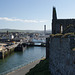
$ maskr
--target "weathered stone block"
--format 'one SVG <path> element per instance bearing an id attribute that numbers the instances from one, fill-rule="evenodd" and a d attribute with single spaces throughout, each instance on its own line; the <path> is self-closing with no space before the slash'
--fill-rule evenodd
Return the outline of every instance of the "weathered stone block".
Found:
<path id="1" fill-rule="evenodd" d="M 54 37 L 56 38 L 50 38 L 50 49 L 49 53 L 50 51 L 49 55 L 50 53 L 49 58 L 49 62 L 50 60 L 49 67 L 52 74 L 53 75 L 75 75 L 75 51 L 72 51 L 71 47 L 70 46 L 70 38 L 58 38 Z"/>

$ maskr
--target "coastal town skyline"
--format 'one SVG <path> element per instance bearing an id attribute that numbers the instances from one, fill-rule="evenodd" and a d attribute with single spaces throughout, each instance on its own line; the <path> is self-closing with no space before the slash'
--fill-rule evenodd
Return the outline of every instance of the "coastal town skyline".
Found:
<path id="1" fill-rule="evenodd" d="M 52 13 L 52 9 L 54 5 L 55 6 L 58 14 L 57 13 L 58 18 L 65 18 L 63 19 L 68 18 L 75 18 L 74 12 L 75 12 L 74 8 L 75 6 L 74 4 L 75 2 L 74 0 L 66 0 L 65 2 L 62 0 L 56 0 L 58 1 L 52 0 L 36 0 L 38 1 L 32 0 L 10 0 L 12 1 L 8 0 L 2 0 L 4 1 L 0 1 L 0 11 L 1 9 L 0 14 L 0 29 L 4 29 L 6 28 L 13 29 L 28 30 L 44 30 L 44 25 L 47 25 L 47 30 L 51 30 L 51 26 L 52 20 L 51 22 L 52 16 L 51 17 Z"/>

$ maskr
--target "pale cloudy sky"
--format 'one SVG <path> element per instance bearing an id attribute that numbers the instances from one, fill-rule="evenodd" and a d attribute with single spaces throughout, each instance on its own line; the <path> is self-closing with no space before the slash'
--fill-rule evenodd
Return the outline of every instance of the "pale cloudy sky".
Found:
<path id="1" fill-rule="evenodd" d="M 75 18 L 75 0 L 0 0 L 0 29 L 8 28 L 13 29 L 29 30 L 43 30 L 44 25 L 47 25 L 47 30 L 51 30 L 51 25 L 52 19 L 51 21 L 52 17 L 52 10 L 53 6 L 55 6 L 57 11 L 58 18 Z"/>

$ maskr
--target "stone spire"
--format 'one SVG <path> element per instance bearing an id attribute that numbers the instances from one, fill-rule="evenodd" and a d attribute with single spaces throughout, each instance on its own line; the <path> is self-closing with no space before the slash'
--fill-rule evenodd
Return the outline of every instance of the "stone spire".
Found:
<path id="1" fill-rule="evenodd" d="M 53 17 L 52 15 L 53 20 L 57 19 L 56 9 L 57 8 L 53 7 Z"/>

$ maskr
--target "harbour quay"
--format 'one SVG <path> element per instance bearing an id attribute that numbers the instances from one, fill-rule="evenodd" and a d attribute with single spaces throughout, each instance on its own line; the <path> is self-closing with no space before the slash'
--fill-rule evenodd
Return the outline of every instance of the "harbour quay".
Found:
<path id="1" fill-rule="evenodd" d="M 9 45 L 9 44 L 4 43 L 0 43 L 0 59 L 4 59 L 5 57 L 11 53 L 12 53 L 19 43 Z"/>
<path id="2" fill-rule="evenodd" d="M 49 37 L 50 33 L 46 32 L 35 32 L 37 33 L 33 32 L 28 32 L 30 33 L 26 32 L 11 32 L 9 31 L 8 33 L 8 29 L 6 32 L 0 32 L 0 58 L 4 58 L 3 59 L 8 55 L 12 53 L 13 51 L 20 52 L 21 51 L 22 53 L 25 49 L 26 50 L 27 47 L 32 47 L 30 46 L 34 47 L 32 46 L 46 47 L 46 38 Z M 46 27 L 46 26 L 45 25 L 45 27 Z M 46 30 L 45 29 L 45 31 L 46 31 Z"/>

